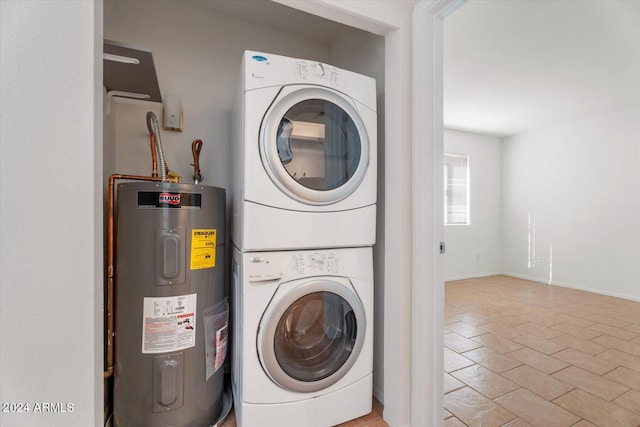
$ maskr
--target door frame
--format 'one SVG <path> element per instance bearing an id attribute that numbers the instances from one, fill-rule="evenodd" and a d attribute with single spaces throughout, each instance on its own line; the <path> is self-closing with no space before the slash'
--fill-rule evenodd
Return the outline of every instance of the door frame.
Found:
<path id="1" fill-rule="evenodd" d="M 442 426 L 444 399 L 443 391 L 444 349 L 444 249 L 443 136 L 443 19 L 464 3 L 464 0 L 422 0 L 413 9 L 412 44 L 412 117 L 413 121 L 412 134 L 412 195 L 413 199 L 412 214 L 413 239 L 412 244 L 412 267 L 411 370 L 412 374 L 411 397 L 411 426 Z"/>

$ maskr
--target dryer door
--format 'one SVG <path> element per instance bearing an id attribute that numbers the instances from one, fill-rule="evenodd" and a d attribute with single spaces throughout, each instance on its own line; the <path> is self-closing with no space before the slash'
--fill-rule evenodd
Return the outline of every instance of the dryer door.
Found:
<path id="1" fill-rule="evenodd" d="M 363 122 L 352 101 L 339 92 L 316 86 L 286 86 L 282 90 L 264 117 L 260 135 L 260 152 L 264 166 L 271 179 L 284 193 L 298 201 L 313 205 L 324 205 L 334 203 L 346 197 L 356 189 L 364 178 L 369 162 L 369 139 Z"/>
<path id="2" fill-rule="evenodd" d="M 349 370 L 357 360 L 364 341 L 366 319 L 362 303 L 349 285 L 342 284 L 332 279 L 314 279 L 300 284 L 272 303 L 261 320 L 258 338 L 260 360 L 264 369 L 274 382 L 288 390 L 296 392 L 313 392 L 325 389 L 340 380 Z"/>

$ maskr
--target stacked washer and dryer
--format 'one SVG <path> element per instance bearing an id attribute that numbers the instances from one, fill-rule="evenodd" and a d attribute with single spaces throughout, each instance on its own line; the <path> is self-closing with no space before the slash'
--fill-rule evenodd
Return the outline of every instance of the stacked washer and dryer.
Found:
<path id="1" fill-rule="evenodd" d="M 243 58 L 240 80 L 234 102 L 235 115 L 232 240 L 233 334 L 232 382 L 237 423 L 240 427 L 332 426 L 369 413 L 372 405 L 373 332 L 373 297 L 374 293 L 372 247 L 375 241 L 376 209 L 376 92 L 374 79 L 318 62 L 247 51 Z"/>

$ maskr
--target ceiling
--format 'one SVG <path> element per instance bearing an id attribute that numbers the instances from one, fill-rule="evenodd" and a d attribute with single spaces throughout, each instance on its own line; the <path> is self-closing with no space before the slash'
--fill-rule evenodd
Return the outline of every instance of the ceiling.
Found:
<path id="1" fill-rule="evenodd" d="M 342 24 L 332 21 L 268 0 L 187 0 L 188 2 L 221 14 L 301 36 L 318 42 L 330 44 L 347 35 L 352 28 Z"/>
<path id="2" fill-rule="evenodd" d="M 640 106 L 640 0 L 555 0 L 526 0 L 512 1 L 470 0 L 444 20 L 444 127 L 498 136 L 507 136 L 577 119 Z"/>

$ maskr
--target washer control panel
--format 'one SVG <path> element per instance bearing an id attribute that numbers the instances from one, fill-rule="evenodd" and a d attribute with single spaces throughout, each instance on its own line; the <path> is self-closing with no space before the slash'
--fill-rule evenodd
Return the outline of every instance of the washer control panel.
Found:
<path id="1" fill-rule="evenodd" d="M 247 268 L 249 282 L 255 283 L 260 282 L 269 282 L 279 280 L 286 276 L 292 276 L 296 277 L 305 276 L 330 275 L 337 275 L 341 272 L 339 255 L 333 251 L 306 251 L 302 252 L 294 252 L 288 253 L 283 259 L 281 254 L 276 255 L 264 254 L 256 254 L 249 257 Z"/>
<path id="2" fill-rule="evenodd" d="M 335 252 L 316 252 L 294 253 L 291 256 L 289 267 L 289 271 L 301 276 L 306 275 L 331 274 L 339 274 L 340 272 L 339 258 Z"/>

